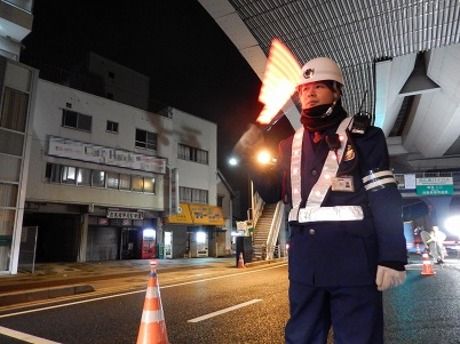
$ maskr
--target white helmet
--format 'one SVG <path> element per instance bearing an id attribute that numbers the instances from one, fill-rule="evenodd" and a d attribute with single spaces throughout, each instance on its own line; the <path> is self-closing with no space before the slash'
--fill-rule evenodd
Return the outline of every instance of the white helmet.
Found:
<path id="1" fill-rule="evenodd" d="M 299 82 L 297 86 L 298 87 L 304 84 L 321 81 L 330 80 L 338 82 L 340 85 L 344 85 L 343 77 L 340 69 L 336 62 L 329 58 L 325 57 L 319 57 L 313 59 L 309 61 L 302 67 Z"/>

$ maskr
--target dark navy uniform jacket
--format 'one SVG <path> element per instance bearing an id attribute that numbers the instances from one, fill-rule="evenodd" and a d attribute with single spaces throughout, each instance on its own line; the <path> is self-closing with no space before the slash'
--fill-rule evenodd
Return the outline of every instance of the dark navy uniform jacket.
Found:
<path id="1" fill-rule="evenodd" d="M 359 221 L 341 221 L 300 223 L 290 222 L 289 271 L 289 278 L 294 281 L 320 287 L 375 285 L 376 268 L 378 264 L 390 267 L 398 266 L 402 267 L 407 261 L 407 256 L 401 215 L 401 197 L 394 182 L 366 192 L 361 178 L 369 175 L 370 171 L 389 170 L 389 157 L 384 135 L 380 128 L 370 126 L 363 135 L 351 134 L 355 146 L 354 155 L 345 153 L 339 168 L 338 174 L 355 167 L 348 175 L 354 179 L 354 192 L 334 191 L 330 188 L 321 206 L 356 205 L 362 206 L 364 213 L 364 219 Z M 291 201 L 290 162 L 293 136 L 280 143 L 278 164 L 271 170 L 251 175 L 257 190 L 266 203 L 274 203 L 282 199 L 292 206 Z M 316 144 L 312 142 L 311 134 L 305 131 L 302 144 L 301 181 L 302 207 L 304 206 L 310 192 L 320 176 L 329 148 L 324 139 Z M 325 134 L 335 133 L 336 127 L 328 129 Z"/>

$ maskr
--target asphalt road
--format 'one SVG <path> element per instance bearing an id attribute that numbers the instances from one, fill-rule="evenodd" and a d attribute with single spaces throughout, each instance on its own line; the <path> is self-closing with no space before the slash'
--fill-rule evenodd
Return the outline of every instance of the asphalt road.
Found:
<path id="1" fill-rule="evenodd" d="M 171 282 L 163 283 L 160 275 L 161 293 L 170 343 L 283 343 L 284 325 L 288 315 L 287 294 L 287 278 L 286 265 L 278 265 L 241 270 L 235 274 L 224 273 L 208 275 L 203 271 L 200 281 L 180 280 L 164 277 Z M 145 291 L 131 291 L 124 295 L 85 302 L 81 300 L 73 304 L 62 305 L 57 308 L 39 308 L 30 313 L 0 316 L 0 326 L 35 336 L 35 343 L 47 343 L 43 339 L 61 343 L 77 344 L 92 343 L 99 344 L 134 343 L 137 336 L 145 295 Z M 241 308 L 202 320 L 190 321 L 217 311 L 221 311 L 239 305 Z M 19 343 L 4 334 L 0 338 L 0 343 Z"/>
<path id="2" fill-rule="evenodd" d="M 191 343 L 242 343 L 275 344 L 284 342 L 283 330 L 288 316 L 287 289 L 288 285 L 286 265 L 256 267 L 244 270 L 228 269 L 217 271 L 202 270 L 192 276 L 185 273 L 160 274 L 161 292 L 169 338 L 172 344 Z M 76 303 L 46 309 L 44 305 L 30 313 L 17 314 L 13 311 L 0 316 L 0 344 L 33 342 L 38 344 L 67 343 L 123 344 L 135 342 L 140 322 L 145 293 L 139 286 L 145 285 L 145 279 L 124 279 L 105 287 L 113 294 L 110 298 L 90 300 L 68 300 Z M 384 293 L 385 327 L 385 344 L 414 344 L 430 342 L 440 344 L 460 344 L 460 263 L 436 266 L 437 275 L 423 278 L 420 274 L 421 265 L 409 265 L 407 282 L 402 286 Z M 11 334 L 6 330 L 14 330 L 35 336 L 27 341 L 18 339 L 19 333 Z M 223 313 L 213 315 L 218 310 Z M 227 310 L 235 306 L 240 308 Z M 125 294 L 119 294 L 123 289 Z M 100 285 L 99 290 L 105 289 Z"/>

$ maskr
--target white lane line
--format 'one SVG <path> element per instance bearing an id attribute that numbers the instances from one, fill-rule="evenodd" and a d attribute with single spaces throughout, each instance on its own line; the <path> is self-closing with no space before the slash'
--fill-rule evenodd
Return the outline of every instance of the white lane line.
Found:
<path id="1" fill-rule="evenodd" d="M 48 310 L 61 308 L 69 306 L 87 303 L 96 302 L 102 300 L 125 296 L 130 295 L 141 293 L 145 293 L 147 289 L 138 290 L 100 297 L 94 298 L 62 304 L 50 306 L 43 307 L 39 308 L 0 315 L 0 319 L 3 318 L 7 318 L 15 316 L 38 312 Z M 247 274 L 269 270 L 281 267 L 287 264 L 278 264 L 271 267 L 255 270 L 251 270 L 243 272 L 209 278 L 198 280 L 186 282 L 178 283 L 170 285 L 164 286 L 160 286 L 160 289 L 172 288 L 175 287 L 193 284 L 214 280 L 222 279 L 227 278 L 232 278 L 235 276 Z M 161 277 L 160 282 L 161 284 Z"/>
<path id="2" fill-rule="evenodd" d="M 217 311 L 192 319 L 188 320 L 188 322 L 192 323 L 196 323 L 222 314 L 236 310 L 240 308 L 248 306 L 252 304 L 257 303 L 263 301 L 260 299 L 253 299 L 253 300 L 236 305 Z"/>
<path id="3" fill-rule="evenodd" d="M 37 344 L 59 344 L 61 343 L 57 342 L 45 339 L 38 337 L 22 332 L 21 332 L 4 327 L 0 326 L 0 334 L 24 341 L 28 343 Z"/>

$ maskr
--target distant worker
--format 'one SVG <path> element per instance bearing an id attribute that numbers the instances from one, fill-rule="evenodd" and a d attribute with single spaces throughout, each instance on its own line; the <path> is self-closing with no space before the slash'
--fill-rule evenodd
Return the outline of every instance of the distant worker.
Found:
<path id="1" fill-rule="evenodd" d="M 446 250 L 443 243 L 446 238 L 446 234 L 439 230 L 439 226 L 433 226 L 429 232 L 425 231 L 421 233 L 423 241 L 427 246 L 429 250 L 429 254 L 434 258 L 435 264 L 443 264 L 446 254 Z"/>
<path id="2" fill-rule="evenodd" d="M 291 232 L 289 254 L 289 285 L 290 316 L 285 331 L 286 343 L 325 343 L 331 324 L 336 343 L 361 343 L 376 344 L 383 343 L 383 322 L 382 291 L 400 284 L 405 280 L 406 247 L 401 216 L 401 198 L 392 172 L 389 168 L 389 158 L 384 134 L 381 129 L 371 126 L 364 116 L 348 117 L 341 103 L 343 81 L 342 72 L 336 63 L 329 58 L 319 57 L 304 64 L 297 90 L 302 109 L 301 116 L 302 127 L 291 137 L 280 143 L 277 163 L 267 170 L 261 171 L 248 164 L 256 188 L 266 203 L 274 203 L 282 199 L 291 206 L 288 219 Z M 241 154 L 248 160 L 256 147 L 262 143 L 263 137 L 262 132 L 251 129 L 242 136 Z"/>

